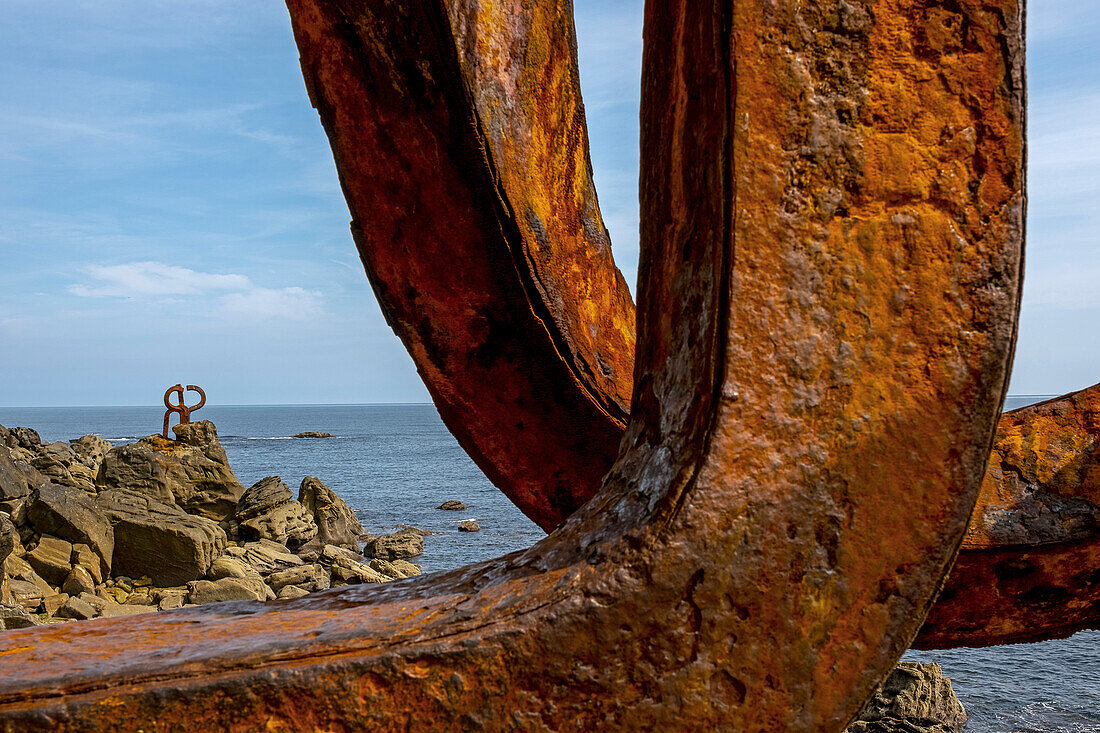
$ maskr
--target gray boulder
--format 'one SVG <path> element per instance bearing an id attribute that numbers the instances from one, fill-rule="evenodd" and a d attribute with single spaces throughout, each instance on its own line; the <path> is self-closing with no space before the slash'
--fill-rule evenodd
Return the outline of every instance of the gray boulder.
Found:
<path id="1" fill-rule="evenodd" d="M 52 595 L 52 593 L 44 593 L 42 589 L 35 584 L 27 581 L 16 579 L 11 579 L 8 584 L 13 603 L 22 607 L 27 611 L 32 612 L 36 612 L 41 605 L 43 600 L 46 595 Z"/>
<path id="2" fill-rule="evenodd" d="M 241 538 L 246 540 L 267 539 L 283 544 L 292 549 L 305 545 L 316 537 L 318 530 L 313 518 L 303 505 L 294 499 L 288 486 L 277 476 L 263 478 L 245 492 L 238 502 L 236 513 Z"/>
<path id="3" fill-rule="evenodd" d="M 160 502 L 146 495 L 118 489 L 103 491 L 97 499 L 98 508 L 111 520 L 115 535 L 113 570 L 116 575 L 138 578 L 148 576 L 159 587 L 175 586 L 206 576 L 214 560 L 224 552 L 227 542 L 225 533 L 216 522 L 205 517 L 188 514 L 177 506 Z"/>
<path id="4" fill-rule="evenodd" d="M 231 469 L 226 454 L 218 439 L 215 426 L 209 420 L 174 426 L 176 440 L 167 440 L 159 435 L 149 436 L 134 444 L 112 448 L 104 457 L 97 481 L 99 489 L 124 489 L 148 496 L 165 504 L 176 504 L 189 513 L 220 521 L 230 518 L 245 490 Z"/>
<path id="5" fill-rule="evenodd" d="M 6 514 L 0 514 L 0 566 L 6 558 L 14 552 L 16 546 L 20 544 L 19 533 L 10 519 Z"/>
<path id="6" fill-rule="evenodd" d="M 0 445 L 0 505 L 6 510 L 11 511 L 6 505 L 28 495 L 31 490 L 40 483 L 47 481 L 45 477 L 26 461 L 15 457 L 12 450 L 6 445 Z"/>
<path id="7" fill-rule="evenodd" d="M 418 556 L 423 553 L 423 537 L 414 529 L 408 528 L 389 534 L 373 538 L 365 544 L 364 552 L 368 557 L 389 560 L 401 559 Z"/>
<path id="8" fill-rule="evenodd" d="M 91 547 L 100 558 L 104 575 L 109 574 L 114 547 L 114 533 L 109 520 L 97 507 L 94 499 L 79 489 L 52 483 L 46 483 L 34 489 L 29 496 L 27 504 L 27 521 L 40 533 L 56 536 L 75 544 L 81 544 Z"/>
<path id="9" fill-rule="evenodd" d="M 0 630 L 9 630 L 26 628 L 38 625 L 38 621 L 32 616 L 27 611 L 22 605 L 0 605 Z"/>
<path id="10" fill-rule="evenodd" d="M 338 545 L 358 549 L 358 537 L 366 532 L 350 507 L 334 492 L 317 478 L 306 476 L 300 486 L 298 501 L 313 518 L 317 527 L 317 534 L 309 543 L 319 548 L 326 544 Z"/>
<path id="11" fill-rule="evenodd" d="M 919 663 L 902 661 L 895 669 L 872 698 L 855 722 L 848 727 L 847 733 L 959 733 L 967 719 L 967 714 L 954 692 L 950 680 L 943 675 L 940 665 L 933 663 Z"/>

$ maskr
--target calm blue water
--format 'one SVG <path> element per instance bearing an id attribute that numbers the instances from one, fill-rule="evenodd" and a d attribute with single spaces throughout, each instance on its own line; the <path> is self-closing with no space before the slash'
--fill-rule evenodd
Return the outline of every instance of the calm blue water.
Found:
<path id="1" fill-rule="evenodd" d="M 425 538 L 425 554 L 416 560 L 428 571 L 448 569 L 527 547 L 544 535 L 489 483 L 448 433 L 431 405 L 319 406 L 207 406 L 195 416 L 215 422 L 235 472 L 246 486 L 268 475 L 278 475 L 295 490 L 304 475 L 315 475 L 339 493 L 356 511 L 368 531 L 379 533 L 403 522 L 441 533 Z M 1100 733 L 1100 632 L 1082 632 L 1067 640 L 981 649 L 909 653 L 906 658 L 941 663 L 971 717 L 967 733 Z M 46 441 L 67 440 L 93 431 L 119 445 L 159 431 L 163 408 L 0 408 L 0 425 L 34 427 Z M 334 433 L 338 438 L 322 440 L 289 439 L 289 435 L 310 429 Z M 442 512 L 433 508 L 454 497 L 470 507 L 467 512 Z M 458 533 L 455 525 L 467 518 L 477 519 L 483 530 L 478 533 Z M 1009 397 L 1005 409 L 1020 407 L 1043 398 L 1039 396 Z"/>

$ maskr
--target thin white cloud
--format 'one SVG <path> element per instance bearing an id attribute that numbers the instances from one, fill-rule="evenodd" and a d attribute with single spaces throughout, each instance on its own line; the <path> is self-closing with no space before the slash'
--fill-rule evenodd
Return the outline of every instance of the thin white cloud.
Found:
<path id="1" fill-rule="evenodd" d="M 298 287 L 272 288 L 257 286 L 246 275 L 203 272 L 155 261 L 144 261 L 111 266 L 93 265 L 82 268 L 91 282 L 69 285 L 68 292 L 79 297 L 156 301 L 177 303 L 181 297 L 194 296 L 207 315 L 221 318 L 258 320 L 275 318 L 294 321 L 308 321 L 325 315 L 322 293 Z"/>
<path id="2" fill-rule="evenodd" d="M 220 298 L 222 313 L 231 316 L 252 319 L 283 319 L 299 321 L 309 321 L 324 315 L 320 293 L 306 290 L 300 287 L 288 287 L 283 289 L 253 288 L 245 292 L 231 293 Z"/>
<path id="3" fill-rule="evenodd" d="M 85 268 L 86 275 L 97 284 L 73 284 L 68 289 L 70 293 L 83 297 L 112 297 L 133 298 L 196 295 L 217 291 L 254 289 L 250 281 L 245 275 L 207 273 L 159 262 L 144 261 L 112 266 L 90 265 Z"/>

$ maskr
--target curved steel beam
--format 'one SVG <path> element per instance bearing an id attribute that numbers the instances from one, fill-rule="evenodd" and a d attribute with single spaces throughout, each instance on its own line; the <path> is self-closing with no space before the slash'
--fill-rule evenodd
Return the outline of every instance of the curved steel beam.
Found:
<path id="1" fill-rule="evenodd" d="M 528 516 L 549 531 L 591 496 L 614 457 L 627 415 L 634 346 L 634 313 L 626 285 L 614 264 L 592 183 L 585 123 L 580 94 L 570 3 L 479 3 L 473 2 L 359 3 L 344 11 L 340 4 L 288 0 L 306 86 L 328 134 L 350 210 L 355 240 L 385 317 L 409 350 L 445 423 L 489 478 Z"/>
<path id="2" fill-rule="evenodd" d="M 1083 390 L 1007 413 L 1001 419 L 982 490 L 959 557 L 946 586 L 915 642 L 918 648 L 941 648 L 1044 640 L 1068 635 L 1083 629 L 1100 627 L 1100 384 Z"/>
<path id="3" fill-rule="evenodd" d="M 915 55 L 912 44 L 926 23 L 917 4 L 877 0 L 850 18 L 831 0 L 710 4 L 651 1 L 647 7 L 643 108 L 643 237 L 635 405 L 618 460 L 594 499 L 532 549 L 454 572 L 377 587 L 342 588 L 296 601 L 204 607 L 131 619 L 95 621 L 6 634 L 0 720 L 23 729 L 75 730 L 148 729 L 174 722 L 222 730 L 338 728 L 671 728 L 816 731 L 841 730 L 911 641 L 962 537 L 990 446 L 1014 337 L 1020 265 L 1022 132 L 1019 88 L 990 85 L 1006 115 L 1003 162 L 987 161 L 1009 184 L 974 191 L 961 203 L 903 199 L 912 177 L 871 175 L 903 152 L 920 157 L 935 171 L 960 159 L 959 145 L 941 130 L 899 139 L 890 109 L 971 111 L 974 91 L 935 81 L 938 59 Z M 465 140 L 468 127 L 419 102 L 445 93 L 436 63 L 446 52 L 446 32 L 424 2 L 293 0 L 297 29 L 317 33 L 315 80 L 359 99 L 345 129 L 328 121 L 346 186 L 357 165 L 339 132 L 405 135 L 399 160 L 438 160 L 442 183 L 477 184 L 448 174 L 441 141 Z M 387 300 L 390 317 L 414 334 L 413 350 L 440 334 L 452 315 L 429 309 L 414 319 Z M 388 177 L 378 184 L 393 207 L 459 193 L 431 180 L 397 189 Z M 1023 61 L 1011 46 L 982 47 L 991 78 L 1008 79 Z M 372 271 L 380 292 L 449 284 L 405 275 L 398 267 Z M 445 210 L 414 212 L 444 229 Z M 974 215 L 961 230 L 953 205 Z M 404 225 L 423 231 L 410 208 Z M 982 42 L 1012 34 L 998 26 Z M 421 136 L 410 150 L 409 125 Z"/>

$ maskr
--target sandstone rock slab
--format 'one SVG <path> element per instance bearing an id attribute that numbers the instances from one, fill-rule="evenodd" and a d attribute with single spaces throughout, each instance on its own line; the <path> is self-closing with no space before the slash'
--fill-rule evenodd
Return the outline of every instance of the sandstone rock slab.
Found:
<path id="1" fill-rule="evenodd" d="M 333 491 L 317 478 L 306 476 L 301 483 L 298 498 L 299 502 L 313 518 L 318 530 L 310 544 L 320 545 L 329 544 L 344 546 L 354 549 L 358 549 L 358 539 L 365 531 L 352 509 Z"/>
<path id="2" fill-rule="evenodd" d="M 104 458 L 97 484 L 102 489 L 121 488 L 148 496 L 164 503 L 179 505 L 184 511 L 220 521 L 231 516 L 244 489 L 231 469 L 223 447 L 218 440 L 215 426 L 209 420 L 174 426 L 177 440 L 167 440 L 159 435 L 149 436 L 134 444 L 112 448 Z"/>
<path id="3" fill-rule="evenodd" d="M 87 545 L 99 555 L 104 575 L 109 574 L 114 547 L 114 533 L 109 519 L 96 505 L 95 500 L 83 491 L 77 488 L 50 483 L 46 483 L 34 489 L 29 496 L 27 506 L 27 520 L 40 533 L 53 535 L 73 543 Z"/>
<path id="4" fill-rule="evenodd" d="M 366 543 L 363 552 L 369 557 L 387 560 L 401 559 L 418 556 L 423 553 L 423 537 L 413 529 L 403 529 L 393 533 L 376 537 Z"/>
<path id="5" fill-rule="evenodd" d="M 26 554 L 26 558 L 35 572 L 52 585 L 58 586 L 63 583 L 71 569 L 72 544 L 65 540 L 48 535 L 42 535 L 37 546 Z"/>
<path id="6" fill-rule="evenodd" d="M 115 531 L 114 573 L 134 577 L 148 576 L 159 586 L 180 585 L 206 576 L 214 560 L 224 552 L 227 541 L 224 531 L 211 519 L 186 513 L 177 506 L 163 503 L 144 495 L 118 489 L 101 492 L 97 504 L 110 519 Z"/>
<path id="7" fill-rule="evenodd" d="M 288 486 L 277 475 L 262 479 L 244 492 L 237 506 L 236 513 L 241 538 L 250 540 L 267 539 L 284 544 L 291 549 L 303 546 L 317 536 L 318 528 L 312 516 L 301 503 L 295 500 Z"/>

